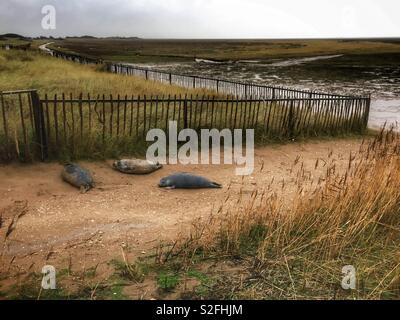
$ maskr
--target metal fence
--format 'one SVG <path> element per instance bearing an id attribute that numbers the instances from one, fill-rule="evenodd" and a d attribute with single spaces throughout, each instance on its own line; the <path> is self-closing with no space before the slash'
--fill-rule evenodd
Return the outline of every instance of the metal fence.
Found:
<path id="1" fill-rule="evenodd" d="M 107 63 L 107 70 L 113 73 L 143 77 L 147 80 L 152 80 L 167 84 L 180 86 L 190 89 L 208 89 L 226 95 L 231 95 L 242 98 L 251 96 L 258 99 L 271 99 L 302 98 L 339 98 L 354 97 L 344 95 L 323 93 L 306 90 L 301 90 L 276 86 L 270 86 L 246 82 L 241 82 L 222 79 L 203 77 L 190 75 L 176 74 L 158 70 L 154 70 L 130 65 L 122 64 Z"/>
<path id="2" fill-rule="evenodd" d="M 144 146 L 147 132 L 154 128 L 163 129 L 168 134 L 170 121 L 176 121 L 179 129 L 190 128 L 198 132 L 202 129 L 254 129 L 256 139 L 293 139 L 300 136 L 315 136 L 327 134 L 332 135 L 343 133 L 359 133 L 366 129 L 370 104 L 370 98 L 341 97 L 285 98 L 263 99 L 231 97 L 223 99 L 216 97 L 200 96 L 170 96 L 166 97 L 130 96 L 80 95 L 76 97 L 63 94 L 50 97 L 46 95 L 39 97 L 36 91 L 26 91 L 0 92 L 0 158 L 4 160 L 18 158 L 22 160 L 56 158 L 63 156 L 71 158 L 97 156 L 108 157 L 116 153 L 131 153 L 137 151 L 140 146 Z"/>

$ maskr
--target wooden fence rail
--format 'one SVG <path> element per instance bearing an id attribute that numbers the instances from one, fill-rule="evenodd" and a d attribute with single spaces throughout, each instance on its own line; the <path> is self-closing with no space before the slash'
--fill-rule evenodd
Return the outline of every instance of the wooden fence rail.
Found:
<path id="1" fill-rule="evenodd" d="M 76 97 L 64 94 L 52 96 L 44 95 L 40 99 L 36 91 L 0 92 L 0 153 L 3 160 L 16 158 L 25 159 L 41 158 L 40 159 L 65 157 L 72 158 L 100 155 L 105 157 L 112 156 L 116 153 L 131 153 L 146 145 L 145 139 L 148 131 L 155 128 L 164 130 L 168 135 L 170 122 L 175 120 L 178 131 L 185 128 L 192 129 L 198 132 L 202 129 L 254 129 L 256 139 L 293 139 L 300 136 L 333 135 L 343 133 L 361 133 L 367 126 L 370 102 L 369 98 L 330 97 L 258 99 L 251 97 L 232 97 L 225 99 L 206 96 L 144 96 L 136 97 L 130 96 L 80 95 Z"/>

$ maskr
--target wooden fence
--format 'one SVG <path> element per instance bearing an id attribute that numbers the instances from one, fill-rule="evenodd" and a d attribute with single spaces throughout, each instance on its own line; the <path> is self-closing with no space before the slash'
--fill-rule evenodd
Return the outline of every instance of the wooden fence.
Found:
<path id="1" fill-rule="evenodd" d="M 198 132 L 202 129 L 254 129 L 256 139 L 293 139 L 300 136 L 314 136 L 327 134 L 352 133 L 360 133 L 367 127 L 370 99 L 349 97 L 287 98 L 261 99 L 232 97 L 228 99 L 201 96 L 134 97 L 80 95 L 76 97 L 63 94 L 50 97 L 46 95 L 39 97 L 36 91 L 0 92 L 0 154 L 2 160 L 18 158 L 27 160 L 37 158 L 41 159 L 67 157 L 71 158 L 88 157 L 109 157 L 119 153 L 133 153 L 146 146 L 145 139 L 147 132 L 154 128 L 162 129 L 169 133 L 169 121 L 177 121 L 178 130 L 186 128 L 194 129 Z"/>

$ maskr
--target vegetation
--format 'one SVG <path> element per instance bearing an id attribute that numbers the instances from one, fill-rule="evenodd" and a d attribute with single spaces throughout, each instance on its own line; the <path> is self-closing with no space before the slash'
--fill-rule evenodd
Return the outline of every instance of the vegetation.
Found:
<path id="1" fill-rule="evenodd" d="M 102 71 L 102 66 L 88 65 L 82 65 L 50 57 L 36 52 L 10 51 L 0 50 L 0 91 L 24 89 L 38 89 L 39 93 L 46 93 L 50 95 L 66 93 L 67 95 L 71 93 L 76 96 L 83 92 L 88 92 L 94 95 L 100 94 L 127 95 L 149 95 L 199 94 L 210 93 L 203 90 L 189 90 L 179 87 L 166 85 L 151 81 L 146 81 L 141 78 L 125 76 L 107 73 Z"/>
<path id="2" fill-rule="evenodd" d="M 31 41 L 27 39 L 24 38 L 24 37 L 12 34 L 7 34 L 3 35 L 0 35 L 0 46 L 10 45 L 11 46 L 17 47 L 22 46 L 26 46 L 31 44 Z"/>
<path id="3" fill-rule="evenodd" d="M 161 289 L 166 291 L 170 291 L 176 288 L 176 287 L 179 283 L 179 279 L 180 280 L 178 275 L 171 273 L 160 273 L 158 277 L 158 285 Z"/>
<path id="4" fill-rule="evenodd" d="M 45 290 L 41 289 L 41 280 L 44 275 L 37 273 L 31 273 L 24 276 L 24 281 L 19 282 L 8 287 L 0 291 L 0 297 L 16 300 L 124 300 L 128 298 L 123 292 L 124 287 L 126 284 L 124 278 L 119 276 L 117 270 L 107 281 L 97 280 L 96 267 L 86 271 L 80 272 L 74 272 L 70 270 L 60 270 L 57 274 L 57 289 L 53 290 Z"/>
<path id="5" fill-rule="evenodd" d="M 81 53 L 88 56 L 101 58 L 105 60 L 132 62 L 175 62 L 191 60 L 198 58 L 222 61 L 229 60 L 255 59 L 262 60 L 274 58 L 297 57 L 316 55 L 349 54 L 400 53 L 400 41 L 380 39 L 360 40 L 236 40 L 153 40 L 131 39 L 106 39 L 69 38 L 56 41 L 51 47 L 69 52 Z"/>
<path id="6" fill-rule="evenodd" d="M 315 167 L 326 165 L 326 173 L 318 179 L 310 179 L 312 174 L 305 172 L 300 163 L 294 164 L 293 171 L 299 166 L 297 186 L 293 201 L 285 201 L 290 192 L 283 183 L 281 193 L 272 192 L 269 188 L 252 193 L 251 200 L 241 200 L 233 207 L 226 208 L 222 207 L 205 221 L 196 223 L 190 235 L 179 237 L 160 259 L 162 265 L 180 266 L 182 274 L 189 268 L 203 268 L 212 260 L 214 264 L 228 267 L 211 270 L 208 275 L 214 279 L 212 287 L 201 294 L 201 298 L 236 299 L 377 299 L 398 298 L 400 293 L 400 267 L 398 256 L 400 221 L 399 217 L 400 193 L 400 136 L 392 131 L 382 133 L 371 142 L 363 144 L 357 154 L 350 154 L 348 168 L 344 174 L 336 174 L 334 161 L 325 164 L 316 162 Z M 341 284 L 343 276 L 342 267 L 352 265 L 356 270 L 357 285 L 355 290 L 343 290 Z"/>

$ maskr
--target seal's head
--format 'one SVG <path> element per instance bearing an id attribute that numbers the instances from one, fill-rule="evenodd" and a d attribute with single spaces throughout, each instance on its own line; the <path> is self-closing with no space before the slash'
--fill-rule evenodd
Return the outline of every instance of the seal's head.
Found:
<path id="1" fill-rule="evenodd" d="M 166 178 L 162 178 L 159 183 L 159 187 L 164 188 L 172 187 L 172 182 L 167 176 Z"/>
<path id="2" fill-rule="evenodd" d="M 65 172 L 69 174 L 72 174 L 77 171 L 77 166 L 75 164 L 71 163 L 66 163 L 64 167 L 65 168 Z"/>
<path id="3" fill-rule="evenodd" d="M 156 169 L 161 169 L 163 167 L 162 164 L 161 165 L 158 161 L 152 164 L 154 165 Z"/>
<path id="4" fill-rule="evenodd" d="M 112 165 L 114 169 L 118 170 L 119 167 L 120 169 L 121 165 L 121 161 L 119 160 L 115 161 L 114 161 Z"/>

